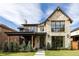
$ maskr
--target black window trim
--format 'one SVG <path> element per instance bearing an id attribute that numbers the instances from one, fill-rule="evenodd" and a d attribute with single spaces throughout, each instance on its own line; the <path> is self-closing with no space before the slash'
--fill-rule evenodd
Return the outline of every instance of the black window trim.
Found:
<path id="1" fill-rule="evenodd" d="M 53 32 L 65 32 L 65 25 L 65 21 L 63 20 L 61 21 L 51 21 L 51 31 Z M 63 30 L 57 31 L 55 30 L 58 29 L 62 29 L 61 27 L 61 23 L 64 22 L 64 29 L 63 27 L 64 30 L 62 31 Z M 60 22 L 60 26 L 59 24 L 60 28 L 56 28 L 56 22 Z M 55 22 L 55 29 L 53 26 L 54 31 L 52 31 L 52 22 Z"/>

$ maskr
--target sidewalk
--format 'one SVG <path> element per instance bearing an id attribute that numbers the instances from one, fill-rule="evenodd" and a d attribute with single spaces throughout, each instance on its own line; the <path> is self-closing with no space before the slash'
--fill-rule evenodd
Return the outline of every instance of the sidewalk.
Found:
<path id="1" fill-rule="evenodd" d="M 38 50 L 34 56 L 45 56 L 45 51 L 43 50 Z"/>

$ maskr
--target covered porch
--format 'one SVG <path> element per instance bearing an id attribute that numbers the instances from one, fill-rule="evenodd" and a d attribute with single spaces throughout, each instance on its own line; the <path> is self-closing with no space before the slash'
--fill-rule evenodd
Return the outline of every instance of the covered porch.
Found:
<path id="1" fill-rule="evenodd" d="M 19 45 L 23 44 L 24 42 L 26 46 L 29 44 L 30 44 L 31 48 L 35 50 L 36 49 L 45 49 L 46 47 L 46 42 L 45 44 L 46 39 L 45 41 L 46 35 L 46 33 L 44 31 L 43 33 L 37 32 L 6 32 L 6 33 L 8 36 L 8 43 L 10 43 L 10 36 L 18 36 L 19 38 Z"/>

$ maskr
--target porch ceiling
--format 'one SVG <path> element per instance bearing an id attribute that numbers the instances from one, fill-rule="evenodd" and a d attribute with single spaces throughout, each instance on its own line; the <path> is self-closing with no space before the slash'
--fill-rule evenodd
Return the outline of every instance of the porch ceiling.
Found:
<path id="1" fill-rule="evenodd" d="M 35 35 L 39 36 L 46 35 L 46 32 L 4 32 L 9 36 L 24 36 Z"/>

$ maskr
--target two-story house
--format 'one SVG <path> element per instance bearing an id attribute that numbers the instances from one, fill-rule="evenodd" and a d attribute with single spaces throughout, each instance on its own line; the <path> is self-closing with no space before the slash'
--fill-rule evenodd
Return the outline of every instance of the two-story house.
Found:
<path id="1" fill-rule="evenodd" d="M 12 36 L 10 35 L 21 36 L 24 38 L 22 39 L 20 39 L 20 43 L 21 45 L 24 40 L 27 46 L 28 42 L 31 42 L 32 48 L 35 49 L 70 49 L 71 47 L 71 43 L 70 32 L 71 28 L 70 30 L 70 25 L 72 22 L 72 21 L 69 16 L 67 16 L 58 6 L 56 9 L 46 20 L 39 24 L 23 24 L 22 23 L 23 27 L 18 29 L 20 29 L 20 32 L 7 32 L 7 35 Z"/>

